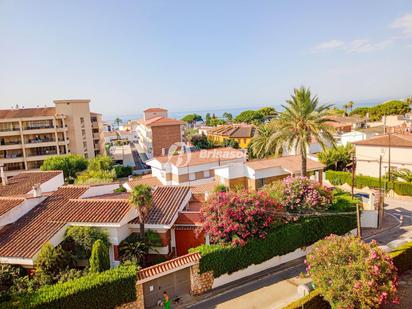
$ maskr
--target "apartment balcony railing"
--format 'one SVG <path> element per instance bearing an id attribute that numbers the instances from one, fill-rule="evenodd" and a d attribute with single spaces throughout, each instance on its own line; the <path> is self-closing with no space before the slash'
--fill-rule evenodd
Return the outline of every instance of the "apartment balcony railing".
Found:
<path id="1" fill-rule="evenodd" d="M 11 128 L 0 128 L 0 132 L 7 132 L 14 131 L 18 131 L 21 129 L 18 127 L 15 127 Z"/>
<path id="2" fill-rule="evenodd" d="M 57 151 L 50 151 L 46 152 L 32 153 L 28 153 L 27 157 L 28 156 L 29 157 L 42 156 L 53 155 L 57 155 Z"/>
<path id="3" fill-rule="evenodd" d="M 1 146 L 16 145 L 20 145 L 21 143 L 21 141 L 3 141 L 5 142 L 1 142 L 0 145 Z"/>
<path id="4" fill-rule="evenodd" d="M 24 127 L 24 130 L 31 130 L 46 129 L 52 129 L 55 127 L 52 125 L 45 125 L 43 126 L 30 126 Z"/>
<path id="5" fill-rule="evenodd" d="M 10 165 L 10 166 L 6 164 L 5 163 L 4 170 L 5 171 L 13 171 L 22 170 L 24 169 L 24 165 Z"/>
<path id="6" fill-rule="evenodd" d="M 21 153 L 17 154 L 6 154 L 5 156 L 1 156 L 0 158 L 6 159 L 21 158 L 23 157 L 23 154 Z"/>
<path id="7" fill-rule="evenodd" d="M 51 138 L 46 138 L 42 139 L 40 138 L 37 138 L 33 139 L 29 139 L 26 143 L 32 144 L 35 143 L 53 142 L 55 142 L 55 139 Z"/>

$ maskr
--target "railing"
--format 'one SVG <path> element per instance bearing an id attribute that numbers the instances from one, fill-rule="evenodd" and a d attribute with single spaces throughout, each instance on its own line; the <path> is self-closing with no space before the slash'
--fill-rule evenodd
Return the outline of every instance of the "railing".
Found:
<path id="1" fill-rule="evenodd" d="M 34 153 L 28 153 L 28 157 L 42 156 L 51 155 L 57 155 L 57 151 L 50 151 L 50 152 Z"/>
<path id="2" fill-rule="evenodd" d="M 47 126 L 30 126 L 24 127 L 24 130 L 31 130 L 46 129 L 53 129 L 54 127 L 53 125 L 49 126 L 51 125 Z"/>
<path id="3" fill-rule="evenodd" d="M 27 143 L 31 144 L 38 143 L 51 142 L 55 142 L 55 140 L 51 138 L 50 139 L 48 138 L 43 139 L 37 138 L 39 139 L 32 139 L 27 141 Z"/>
<path id="4" fill-rule="evenodd" d="M 19 154 L 7 154 L 3 157 L 1 158 L 5 159 L 20 158 L 24 157 L 23 156 L 23 154 L 21 153 Z"/>
<path id="5" fill-rule="evenodd" d="M 11 171 L 22 170 L 24 169 L 24 165 L 17 166 L 11 165 L 13 166 L 7 166 L 9 165 L 5 164 L 4 169 L 4 171 Z"/>
<path id="6" fill-rule="evenodd" d="M 0 132 L 7 132 L 14 131 L 18 131 L 21 129 L 18 127 L 15 127 L 11 128 L 0 128 Z"/>
<path id="7" fill-rule="evenodd" d="M 16 145 L 20 145 L 21 143 L 21 141 L 3 141 L 5 142 L 1 142 L 0 145 L 1 146 Z"/>

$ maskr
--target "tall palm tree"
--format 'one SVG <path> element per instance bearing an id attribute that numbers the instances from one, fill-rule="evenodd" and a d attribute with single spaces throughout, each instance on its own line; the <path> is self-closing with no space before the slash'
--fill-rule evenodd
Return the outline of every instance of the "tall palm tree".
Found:
<path id="1" fill-rule="evenodd" d="M 255 136 L 251 139 L 250 149 L 252 153 L 251 157 L 257 158 L 259 159 L 282 154 L 276 152 L 276 148 L 274 144 L 275 141 L 270 138 L 276 133 L 276 120 L 272 120 L 271 122 L 262 125 L 258 127 Z"/>
<path id="2" fill-rule="evenodd" d="M 344 116 L 348 115 L 347 114 L 347 111 L 349 107 L 348 104 L 344 104 L 343 106 L 344 112 L 345 110 L 345 115 Z"/>
<path id="3" fill-rule="evenodd" d="M 146 219 L 152 205 L 153 200 L 152 193 L 152 188 L 145 184 L 141 184 L 134 187 L 129 198 L 129 202 L 136 208 L 138 215 L 140 223 L 140 234 L 143 240 L 145 238 L 144 227 L 144 223 Z"/>
<path id="4" fill-rule="evenodd" d="M 346 104 L 349 110 L 352 111 L 354 104 L 354 102 L 352 101 L 350 101 Z"/>
<path id="5" fill-rule="evenodd" d="M 312 139 L 316 139 L 324 150 L 328 144 L 335 146 L 335 141 L 333 137 L 333 128 L 326 123 L 332 121 L 327 118 L 327 111 L 332 105 L 319 105 L 317 96 L 312 97 L 310 89 L 302 87 L 298 89 L 294 89 L 294 93 L 289 100 L 286 101 L 287 105 L 283 106 L 284 110 L 280 116 L 276 127 L 276 131 L 272 136 L 270 141 L 275 147 L 274 151 L 278 153 L 284 148 L 289 151 L 293 150 L 297 153 L 301 155 L 301 175 L 306 177 L 307 171 L 307 152 Z"/>
<path id="6" fill-rule="evenodd" d="M 120 123 L 124 122 L 118 117 L 113 121 L 117 124 L 117 128 L 119 129 Z"/>

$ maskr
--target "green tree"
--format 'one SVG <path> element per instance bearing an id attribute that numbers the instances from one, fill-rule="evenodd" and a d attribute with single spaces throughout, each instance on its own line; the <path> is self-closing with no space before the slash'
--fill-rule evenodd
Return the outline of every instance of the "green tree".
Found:
<path id="1" fill-rule="evenodd" d="M 347 104 L 347 108 L 351 111 L 352 111 L 354 104 L 354 102 L 353 101 L 349 101 Z"/>
<path id="2" fill-rule="evenodd" d="M 67 268 L 73 268 L 75 265 L 75 260 L 71 254 L 65 251 L 59 246 L 55 248 L 49 243 L 45 243 L 47 244 L 43 245 L 35 261 L 35 274 L 39 281 L 45 284 L 50 284 L 54 283 L 58 281 L 60 272 L 61 272 Z"/>
<path id="3" fill-rule="evenodd" d="M 259 158 L 259 159 L 282 154 L 282 148 L 277 148 L 274 142 L 276 142 L 272 137 L 276 132 L 276 121 L 272 121 L 269 123 L 265 124 L 258 127 L 255 135 L 251 141 L 250 147 L 252 158 Z"/>
<path id="4" fill-rule="evenodd" d="M 189 114 L 183 117 L 181 120 L 191 125 L 192 125 L 196 122 L 204 120 L 200 117 L 202 116 L 195 113 L 191 114 Z"/>
<path id="5" fill-rule="evenodd" d="M 144 240 L 145 230 L 144 226 L 146 218 L 152 206 L 153 199 L 152 194 L 152 188 L 145 184 L 141 184 L 134 187 L 130 195 L 129 202 L 136 208 L 138 215 L 140 223 L 140 234 Z"/>
<path id="6" fill-rule="evenodd" d="M 411 107 L 407 102 L 398 100 L 393 100 L 371 107 L 363 107 L 355 108 L 351 113 L 351 115 L 356 115 L 364 117 L 369 113 L 369 121 L 380 121 L 383 116 L 394 115 L 403 115 L 411 111 Z"/>
<path id="7" fill-rule="evenodd" d="M 408 169 L 404 168 L 401 169 L 393 171 L 391 171 L 392 176 L 396 179 L 395 180 L 398 178 L 406 182 L 412 182 L 412 171 Z"/>
<path id="8" fill-rule="evenodd" d="M 90 272 L 93 273 L 102 272 L 106 270 L 110 269 L 110 261 L 108 247 L 101 240 L 97 240 L 93 245 L 90 259 L 89 260 L 90 268 Z"/>
<path id="9" fill-rule="evenodd" d="M 252 110 L 247 110 L 240 113 L 240 114 L 235 117 L 234 122 L 238 123 L 242 123 L 257 124 L 262 122 L 264 117 L 262 114 L 256 111 Z"/>
<path id="10" fill-rule="evenodd" d="M 267 119 L 271 119 L 275 117 L 278 113 L 276 112 L 275 108 L 271 107 L 264 107 L 256 111 L 261 114 L 265 120 Z"/>
<path id="11" fill-rule="evenodd" d="M 232 114 L 228 112 L 224 112 L 222 116 L 229 122 L 231 122 L 233 120 L 233 116 Z"/>
<path id="12" fill-rule="evenodd" d="M 102 155 L 99 155 L 89 160 L 88 170 L 91 171 L 111 171 L 113 168 L 114 163 L 111 157 Z"/>
<path id="13" fill-rule="evenodd" d="M 190 139 L 190 142 L 198 149 L 208 149 L 213 147 L 213 144 L 210 142 L 205 134 L 195 134 L 197 135 L 193 135 Z"/>
<path id="14" fill-rule="evenodd" d="M 226 124 L 226 121 L 223 119 L 219 119 L 215 117 L 212 117 L 210 120 L 209 125 L 211 126 L 215 126 L 222 125 Z"/>
<path id="15" fill-rule="evenodd" d="M 67 154 L 69 155 L 62 155 L 54 156 L 46 158 L 40 168 L 43 171 L 58 170 L 62 170 L 65 178 L 67 180 L 76 178 L 76 175 L 80 172 L 86 170 L 88 165 L 88 161 L 83 157 L 79 155 Z"/>
<path id="16" fill-rule="evenodd" d="M 210 125 L 211 117 L 210 113 L 207 113 L 205 117 L 205 120 L 206 126 L 212 126 Z"/>
<path id="17" fill-rule="evenodd" d="M 122 262 L 129 261 L 131 261 L 136 264 L 143 266 L 146 257 L 148 253 L 150 248 L 149 247 L 143 240 L 139 239 L 135 239 L 134 241 L 122 242 L 119 249 Z"/>
<path id="18" fill-rule="evenodd" d="M 75 226 L 71 226 L 66 230 L 65 237 L 65 242 L 69 243 L 72 242 L 75 244 L 75 248 L 73 250 L 73 254 L 80 259 L 88 258 L 90 257 L 93 245 L 97 240 L 101 240 L 107 247 L 109 244 L 108 236 L 107 232 L 99 230 L 98 228 L 93 227 Z"/>
<path id="19" fill-rule="evenodd" d="M 346 146 L 340 145 L 336 147 L 327 148 L 323 149 L 323 151 L 319 153 L 318 157 L 320 162 L 326 165 L 326 169 L 331 169 L 337 171 L 344 171 L 348 165 L 352 160 L 352 156 L 354 153 L 354 146 L 348 143 Z"/>
<path id="20" fill-rule="evenodd" d="M 223 142 L 223 147 L 231 147 L 235 149 L 239 149 L 239 142 L 233 139 L 225 139 Z"/>
<path id="21" fill-rule="evenodd" d="M 114 121 L 116 123 L 118 130 L 120 126 L 120 123 L 124 122 L 122 120 L 122 118 L 121 120 L 118 116 Z"/>
<path id="22" fill-rule="evenodd" d="M 284 110 L 281 114 L 278 123 L 277 132 L 273 134 L 271 143 L 275 146 L 274 152 L 278 153 L 285 147 L 288 151 L 292 150 L 301 155 L 301 175 L 306 177 L 307 169 L 307 152 L 312 139 L 316 139 L 323 149 L 329 144 L 335 146 L 335 141 L 333 137 L 333 129 L 326 123 L 331 120 L 327 118 L 327 111 L 330 105 L 319 105 L 317 96 L 312 97 L 310 89 L 302 87 L 298 89 L 294 89 L 294 93 L 288 101 L 287 99 L 287 105 L 283 106 Z"/>

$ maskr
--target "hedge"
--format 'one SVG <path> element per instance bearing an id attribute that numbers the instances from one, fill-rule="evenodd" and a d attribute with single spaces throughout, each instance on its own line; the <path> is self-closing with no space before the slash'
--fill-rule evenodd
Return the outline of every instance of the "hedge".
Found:
<path id="1" fill-rule="evenodd" d="M 341 185 L 345 184 L 352 185 L 352 173 L 346 172 L 327 170 L 326 173 L 326 178 L 331 184 L 336 185 Z M 393 189 L 396 194 L 401 195 L 407 195 L 412 196 L 412 183 L 406 182 L 395 181 L 391 182 L 387 182 L 381 181 L 382 189 L 385 185 L 387 190 Z M 356 175 L 355 178 L 355 188 L 361 189 L 365 187 L 374 188 L 379 188 L 379 178 L 371 177 L 370 176 Z"/>
<path id="2" fill-rule="evenodd" d="M 132 266 L 120 266 L 101 273 L 93 273 L 80 278 L 65 282 L 43 287 L 31 294 L 22 296 L 11 302 L 0 304 L 0 308 L 11 308 L 62 309 L 77 308 L 75 309 L 102 308 L 107 309 L 115 307 L 124 303 L 131 302 L 136 299 L 136 267 Z"/>
<path id="3" fill-rule="evenodd" d="M 327 309 L 331 308 L 328 302 L 324 300 L 319 291 L 320 290 L 314 290 L 307 295 L 291 303 L 282 309 L 298 309 L 303 308 L 308 309 L 312 309 L 318 308 L 323 309 Z M 389 253 L 389 254 L 398 270 L 398 273 L 402 273 L 412 268 L 412 242 L 408 242 Z"/>
<path id="4" fill-rule="evenodd" d="M 212 271 L 215 278 L 227 273 L 231 273 L 245 268 L 253 264 L 259 264 L 276 256 L 280 256 L 295 251 L 296 249 L 308 246 L 325 237 L 333 233 L 340 235 L 345 234 L 356 227 L 356 215 L 352 213 L 341 215 L 333 215 L 331 214 L 318 217 L 311 217 L 303 218 L 296 222 L 290 223 L 280 226 L 269 233 L 265 239 L 257 239 L 251 240 L 244 246 L 235 246 L 219 244 L 209 245 L 203 245 L 193 249 L 191 251 L 199 251 L 202 256 L 200 263 L 200 273 Z"/>

